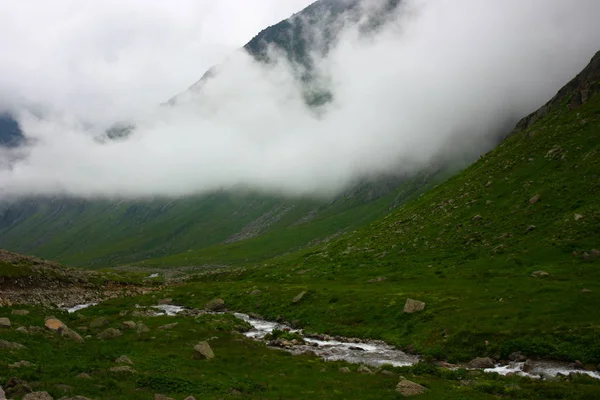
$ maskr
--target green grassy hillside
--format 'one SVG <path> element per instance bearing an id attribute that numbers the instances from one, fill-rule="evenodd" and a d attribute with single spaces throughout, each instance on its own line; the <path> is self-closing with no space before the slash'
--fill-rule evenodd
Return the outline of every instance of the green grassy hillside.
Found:
<path id="1" fill-rule="evenodd" d="M 484 355 L 503 358 L 515 350 L 531 355 L 600 363 L 600 209 L 600 81 L 600 57 L 599 53 L 588 68 L 542 109 L 526 119 L 508 139 L 464 171 L 363 229 L 347 233 L 329 242 L 234 272 L 201 276 L 196 287 L 208 296 L 221 296 L 236 309 L 258 312 L 269 318 L 283 317 L 315 331 L 382 338 L 405 348 L 454 361 Z M 427 302 L 425 312 L 405 315 L 402 310 L 407 297 Z M 295 295 L 305 289 L 309 294 L 298 304 L 290 301 Z M 179 300 L 184 303 L 198 301 L 190 298 L 182 290 Z M 246 295 L 255 287 L 263 293 L 257 298 Z"/>

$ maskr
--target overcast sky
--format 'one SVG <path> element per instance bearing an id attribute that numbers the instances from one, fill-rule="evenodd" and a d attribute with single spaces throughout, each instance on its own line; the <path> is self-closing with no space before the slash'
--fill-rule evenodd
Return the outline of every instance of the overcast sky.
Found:
<path id="1" fill-rule="evenodd" d="M 71 1 L 8 0 L 0 2 L 0 100 L 15 110 L 30 144 L 27 148 L 0 152 L 0 196 L 64 194 L 87 197 L 177 196 L 203 193 L 242 185 L 288 195 L 332 195 L 359 179 L 383 173 L 409 174 L 427 166 L 441 157 L 449 158 L 486 151 L 507 121 L 521 118 L 542 105 L 581 70 L 600 47 L 599 0 L 405 0 L 407 6 L 390 16 L 390 21 L 376 36 L 361 37 L 353 24 L 346 24 L 339 42 L 328 55 L 313 60 L 335 98 L 319 116 L 306 106 L 293 71 L 283 58 L 271 66 L 260 65 L 242 52 L 233 52 L 261 30 L 307 5 L 309 1 L 273 0 Z M 106 126 L 119 118 L 131 118 L 138 128 L 130 139 L 101 145 L 93 138 L 94 123 Z M 175 107 L 155 107 L 198 80 L 208 67 L 227 58 L 216 77 Z M 387 0 L 365 0 L 365 13 L 374 11 Z M 32 103 L 44 108 L 42 119 L 27 112 Z M 11 169 L 1 168 L 2 160 L 21 158 Z"/>
<path id="2" fill-rule="evenodd" d="M 207 68 L 220 62 L 233 51 L 246 43 L 261 30 L 286 18 L 310 4 L 310 0 L 20 0 L 3 0 L 0 4 L 0 108 L 14 107 L 17 100 L 29 103 L 52 104 L 57 107 L 81 108 L 76 112 L 93 118 L 96 107 L 115 107 L 125 111 L 133 107 L 148 106 L 166 101 L 198 80 Z"/>

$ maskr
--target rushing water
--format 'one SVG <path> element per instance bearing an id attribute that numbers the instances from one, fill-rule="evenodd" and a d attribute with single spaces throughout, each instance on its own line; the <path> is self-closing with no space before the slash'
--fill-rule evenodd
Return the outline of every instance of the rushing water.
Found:
<path id="1" fill-rule="evenodd" d="M 300 330 L 292 329 L 287 325 L 255 318 L 243 313 L 233 313 L 236 317 L 249 323 L 253 328 L 245 333 L 246 337 L 256 340 L 262 340 L 275 329 L 288 330 L 301 336 L 306 344 L 298 344 L 284 349 L 294 354 L 312 353 L 325 360 L 330 361 L 343 360 L 351 363 L 378 366 L 385 364 L 390 364 L 394 366 L 406 366 L 415 364 L 419 361 L 419 357 L 402 352 L 383 342 L 374 340 L 344 339 L 337 340 L 332 338 L 321 339 L 307 336 Z M 571 373 L 585 374 L 593 378 L 600 379 L 600 372 L 577 369 L 564 362 L 541 360 L 537 361 L 527 361 L 529 371 L 524 373 L 525 362 L 512 362 L 506 365 L 499 364 L 493 368 L 484 369 L 484 372 L 495 372 L 502 375 L 513 374 L 535 378 L 555 378 L 558 374 L 567 375 Z M 156 315 L 174 316 L 189 309 L 181 306 L 164 304 L 152 306 Z M 88 303 L 74 306 L 65 310 L 72 313 L 97 304 L 98 303 Z M 140 309 L 145 307 L 135 306 Z"/>
<path id="2" fill-rule="evenodd" d="M 275 329 L 284 329 L 302 336 L 306 344 L 301 344 L 293 346 L 287 350 L 295 354 L 307 353 L 311 352 L 325 360 L 330 361 L 343 360 L 352 363 L 357 363 L 378 366 L 385 364 L 390 364 L 394 366 L 404 366 L 411 365 L 418 362 L 418 357 L 404 353 L 385 343 L 380 341 L 359 341 L 355 340 L 349 341 L 329 339 L 323 340 L 304 336 L 301 330 L 295 330 L 285 325 L 253 318 L 245 314 L 235 313 L 234 315 L 252 325 L 253 329 L 245 333 L 246 336 L 257 340 L 264 339 L 264 337 Z"/>

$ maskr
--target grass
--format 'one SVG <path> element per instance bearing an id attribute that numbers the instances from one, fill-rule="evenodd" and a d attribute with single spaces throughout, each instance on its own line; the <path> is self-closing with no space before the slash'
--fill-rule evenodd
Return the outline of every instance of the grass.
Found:
<path id="1" fill-rule="evenodd" d="M 149 305 L 157 301 L 149 296 L 135 298 L 110 300 L 101 305 L 83 310 L 76 315 L 27 306 L 31 313 L 26 316 L 10 315 L 10 308 L 0 308 L 0 316 L 11 317 L 13 328 L 3 331 L 1 338 L 28 346 L 21 350 L 3 350 L 0 362 L 0 385 L 13 376 L 25 380 L 36 390 L 46 390 L 56 399 L 66 394 L 58 385 L 69 385 L 68 394 L 100 399 L 148 399 L 158 392 L 181 400 L 190 394 L 203 399 L 245 398 L 252 399 L 312 399 L 316 398 L 339 399 L 362 399 L 403 398 L 394 390 L 400 374 L 431 389 L 422 399 L 492 399 L 499 395 L 508 395 L 514 398 L 592 398 L 600 389 L 600 382 L 591 379 L 577 378 L 571 381 L 542 382 L 520 377 L 504 378 L 494 374 L 479 375 L 462 370 L 450 371 L 424 364 L 401 368 L 385 367 L 392 375 L 377 374 L 343 373 L 338 370 L 345 365 L 355 372 L 358 366 L 339 362 L 326 362 L 309 355 L 293 356 L 285 352 L 266 348 L 264 344 L 247 339 L 237 332 L 244 323 L 230 315 L 208 315 L 197 317 L 142 317 L 120 316 L 119 311 L 135 311 L 134 304 Z M 44 319 L 50 312 L 83 335 L 89 335 L 81 345 L 47 331 L 26 334 L 16 331 L 17 326 L 43 326 Z M 123 331 L 123 337 L 107 340 L 96 339 L 97 333 L 109 327 L 120 328 L 122 322 L 131 319 L 144 322 L 151 331 L 140 335 L 132 331 Z M 200 340 L 208 340 L 217 357 L 211 360 L 193 360 L 193 346 Z M 115 359 L 126 354 L 134 363 L 135 374 L 110 372 L 109 368 L 116 366 Z M 90 321 L 98 317 L 106 317 L 110 323 L 102 328 L 88 329 Z M 26 359 L 35 366 L 12 369 L 6 365 Z M 170 330 L 157 329 L 172 322 L 179 323 Z M 90 380 L 76 377 L 82 373 L 90 374 Z"/>

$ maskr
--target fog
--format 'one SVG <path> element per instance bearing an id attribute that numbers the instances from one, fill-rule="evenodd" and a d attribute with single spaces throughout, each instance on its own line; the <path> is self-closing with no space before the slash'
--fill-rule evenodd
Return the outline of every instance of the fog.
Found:
<path id="1" fill-rule="evenodd" d="M 4 75 L 5 92 L 19 94 L 1 101 L 15 113 L 30 144 L 24 148 L 3 151 L 0 158 L 13 160 L 0 171 L 0 193 L 4 196 L 65 194 L 80 197 L 114 197 L 181 196 L 243 186 L 278 194 L 322 196 L 334 194 L 356 181 L 386 173 L 411 174 L 438 160 L 489 149 L 508 120 L 515 120 L 538 108 L 587 64 L 600 45 L 600 25 L 595 21 L 600 12 L 600 2 L 593 0 L 430 0 L 408 0 L 377 34 L 361 35 L 353 24 L 347 23 L 337 45 L 325 56 L 313 54 L 321 84 L 333 94 L 333 101 L 317 109 L 306 104 L 296 67 L 273 51 L 273 64 L 261 64 L 241 50 L 206 57 L 218 67 L 218 74 L 195 91 L 184 94 L 174 107 L 157 106 L 201 77 L 201 70 L 183 86 L 179 69 L 190 75 L 185 59 L 177 58 L 178 66 L 159 71 L 164 81 L 151 88 L 157 77 L 156 68 L 133 61 L 118 67 L 132 71 L 125 80 L 95 69 L 92 57 L 85 74 L 57 77 L 65 82 L 65 93 L 57 84 L 40 87 L 34 113 L 30 104 L 37 90 L 30 85 L 19 92 L 19 83 Z M 96 137 L 115 120 L 125 118 L 135 123 L 136 131 L 126 139 L 100 143 Z M 169 47 L 168 54 L 189 51 L 193 38 L 170 35 L 167 26 L 157 29 L 170 39 L 156 45 Z M 76 40 L 68 50 L 73 57 L 98 50 L 93 47 L 81 50 Z M 131 45 L 127 50 L 142 53 L 147 61 L 147 50 Z M 160 50 L 154 52 L 158 65 L 165 66 Z M 380 6 L 380 1 L 365 1 L 366 8 Z M 117 43 L 120 32 L 105 31 Z M 93 90 L 79 90 L 93 84 Z"/>

